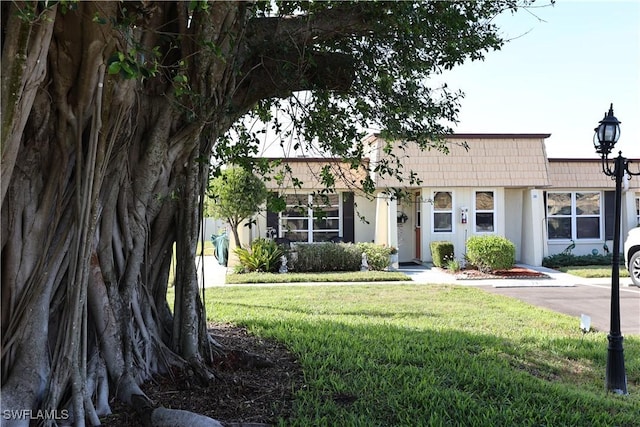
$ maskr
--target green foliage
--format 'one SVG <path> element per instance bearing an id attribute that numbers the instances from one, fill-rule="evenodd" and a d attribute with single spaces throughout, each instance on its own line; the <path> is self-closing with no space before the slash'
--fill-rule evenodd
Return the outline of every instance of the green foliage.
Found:
<path id="1" fill-rule="evenodd" d="M 458 260 L 454 258 L 455 259 L 448 259 L 445 264 L 446 269 L 452 272 L 457 272 L 461 270 L 461 266 L 459 261 Z"/>
<path id="2" fill-rule="evenodd" d="M 386 246 L 379 245 L 372 243 L 357 243 L 356 245 L 360 252 L 366 254 L 367 258 L 367 262 L 370 270 L 379 271 L 385 270 L 389 265 L 389 259 L 392 249 Z"/>
<path id="3" fill-rule="evenodd" d="M 280 258 L 285 253 L 274 241 L 262 238 L 257 238 L 250 244 L 250 249 L 240 248 L 236 248 L 235 252 L 244 271 L 251 272 L 273 272 L 277 271 L 281 264 Z"/>
<path id="4" fill-rule="evenodd" d="M 343 38 L 332 31 L 329 36 L 319 33 L 301 54 L 297 61 L 312 69 L 325 63 L 324 59 L 349 56 L 331 68 L 331 83 L 313 81 L 312 91 L 306 92 L 304 98 L 283 99 L 276 97 L 260 100 L 244 120 L 238 123 L 220 140 L 230 147 L 225 156 L 238 148 L 246 149 L 263 143 L 267 132 L 263 127 L 256 128 L 256 122 L 268 123 L 270 134 L 275 135 L 273 142 L 302 153 L 314 152 L 316 148 L 333 156 L 348 160 L 354 169 L 371 169 L 383 176 L 398 176 L 401 182 L 418 183 L 418 175 L 410 171 L 403 171 L 402 150 L 414 143 L 424 149 L 448 150 L 442 136 L 453 131 L 445 123 L 456 123 L 462 92 L 445 85 L 434 87 L 431 76 L 470 60 L 482 60 L 486 52 L 500 49 L 504 42 L 494 22 L 495 16 L 504 11 L 515 11 L 518 1 L 497 1 L 451 2 L 276 2 L 258 2 L 254 9 L 256 17 L 303 17 L 311 22 L 315 20 L 359 23 L 348 28 Z M 362 140 L 362 129 L 381 128 L 381 136 L 389 140 L 387 156 L 369 164 L 365 161 L 368 148 Z M 361 182 L 353 183 L 371 194 L 376 188 L 369 174 Z M 335 182 L 332 171 L 323 169 L 318 181 L 329 186 Z M 271 55 L 299 46 L 289 46 L 288 40 L 281 40 L 282 46 L 272 46 Z M 242 141 L 232 146 L 231 141 Z M 287 68 L 287 75 L 294 74 Z"/>
<path id="5" fill-rule="evenodd" d="M 454 246 L 452 242 L 446 241 L 432 241 L 430 244 L 430 249 L 431 251 L 433 266 L 443 268 L 447 263 L 447 262 L 454 259 Z"/>
<path id="6" fill-rule="evenodd" d="M 604 255 L 576 255 L 565 253 L 559 253 L 543 258 L 542 265 L 549 268 L 554 268 L 571 266 L 610 265 L 612 264 L 612 254 Z M 620 264 L 624 265 L 624 258 L 622 254 L 620 256 Z"/>
<path id="7" fill-rule="evenodd" d="M 388 247 L 371 243 L 359 243 L 355 244 L 347 243 L 314 243 L 310 244 L 302 243 L 295 244 L 295 254 L 292 269 L 298 272 L 317 272 L 340 271 L 359 271 L 362 264 L 362 254 L 366 253 L 369 269 L 375 271 L 382 271 L 388 268 L 389 264 L 389 259 L 392 249 Z"/>
<path id="8" fill-rule="evenodd" d="M 21 7 L 16 8 L 17 12 L 17 16 L 23 21 L 31 23 L 35 21 L 37 17 L 36 10 L 33 6 L 27 3 Z"/>
<path id="9" fill-rule="evenodd" d="M 220 175 L 211 180 L 209 186 L 208 195 L 210 199 L 207 204 L 206 213 L 210 217 L 227 220 L 234 228 L 242 221 L 252 216 L 258 212 L 262 203 L 266 200 L 268 193 L 263 180 L 256 176 L 246 169 L 239 167 L 232 167 L 221 171 Z"/>
<path id="10" fill-rule="evenodd" d="M 340 271 L 356 271 L 360 269 L 361 261 L 361 250 L 353 244 L 345 243 L 328 243 L 315 243 L 311 244 L 301 243 L 295 245 L 295 255 L 292 267 L 296 272 L 317 272 Z"/>
<path id="11" fill-rule="evenodd" d="M 466 255 L 468 262 L 482 271 L 488 271 L 504 269 L 510 269 L 515 263 L 515 246 L 511 241 L 501 236 L 487 235 L 485 236 L 473 236 L 467 240 L 466 247 L 467 252 Z"/>
<path id="12" fill-rule="evenodd" d="M 108 73 L 113 75 L 117 74 L 126 79 L 132 79 L 140 77 L 147 78 L 154 76 L 158 73 L 157 65 L 157 61 L 145 61 L 145 55 L 132 49 L 132 52 L 126 53 L 117 51 L 108 59 Z M 155 56 L 159 55 L 159 51 L 155 50 L 154 51 Z"/>

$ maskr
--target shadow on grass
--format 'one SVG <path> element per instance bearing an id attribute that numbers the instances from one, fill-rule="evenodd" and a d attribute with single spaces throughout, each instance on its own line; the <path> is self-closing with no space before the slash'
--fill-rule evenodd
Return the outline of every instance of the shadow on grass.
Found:
<path id="1" fill-rule="evenodd" d="M 237 308 L 252 309 L 260 309 L 278 311 L 293 314 L 316 316 L 331 316 L 338 315 L 343 316 L 366 317 L 372 317 L 392 319 L 403 318 L 413 318 L 418 319 L 428 317 L 440 317 L 441 315 L 434 312 L 432 313 L 422 311 L 418 312 L 404 311 L 390 312 L 387 310 L 375 310 L 371 309 L 365 310 L 330 310 L 308 307 L 307 308 L 278 306 L 262 304 L 249 304 L 236 302 L 232 304 Z"/>
<path id="2" fill-rule="evenodd" d="M 249 308 L 252 314 L 234 320 L 261 336 L 273 338 L 287 345 L 298 357 L 304 372 L 305 385 L 297 394 L 297 412 L 295 420 L 286 420 L 286 425 L 466 425 L 483 426 L 506 425 L 635 425 L 639 400 L 608 395 L 594 382 L 605 370 L 598 343 L 577 338 L 549 339 L 509 339 L 488 333 L 470 332 L 446 327 L 424 328 L 409 322 L 404 325 L 388 323 L 392 313 L 342 310 L 319 312 L 307 309 L 266 306 L 234 302 L 225 304 L 225 312 L 239 312 Z M 425 317 L 424 313 L 397 313 L 399 323 L 410 318 Z M 336 321 L 326 317 L 336 314 L 345 320 Z"/>

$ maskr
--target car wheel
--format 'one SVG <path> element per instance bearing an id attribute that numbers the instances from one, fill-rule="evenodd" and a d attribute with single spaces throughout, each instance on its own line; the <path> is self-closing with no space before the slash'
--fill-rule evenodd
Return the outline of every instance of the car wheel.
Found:
<path id="1" fill-rule="evenodd" d="M 632 281 L 634 285 L 640 287 L 640 251 L 636 251 L 631 257 L 629 261 L 629 270 Z"/>

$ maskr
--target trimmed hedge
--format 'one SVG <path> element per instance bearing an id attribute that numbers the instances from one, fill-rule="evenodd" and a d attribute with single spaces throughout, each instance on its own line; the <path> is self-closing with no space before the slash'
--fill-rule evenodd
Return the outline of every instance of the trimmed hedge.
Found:
<path id="1" fill-rule="evenodd" d="M 362 254 L 366 253 L 369 270 L 380 271 L 387 269 L 389 262 L 390 248 L 385 246 L 378 245 L 371 243 L 359 243 L 355 244 L 349 243 L 297 243 L 292 248 L 293 255 L 290 270 L 297 272 L 319 272 L 342 271 L 359 271 L 362 264 Z"/>
<path id="2" fill-rule="evenodd" d="M 340 243 L 299 243 L 292 247 L 292 252 L 296 253 L 292 258 L 291 270 L 298 272 L 315 272 L 338 271 L 359 271 L 361 263 L 361 252 L 354 244 Z"/>
<path id="3" fill-rule="evenodd" d="M 475 266 L 481 271 L 491 271 L 512 268 L 515 263 L 515 246 L 511 241 L 501 236 L 487 235 L 485 236 L 473 236 L 467 240 L 466 248 L 467 252 L 466 256 L 469 263 Z"/>
<path id="4" fill-rule="evenodd" d="M 573 266 L 606 265 L 612 265 L 612 254 L 604 255 L 575 255 L 563 253 L 559 253 L 544 258 L 541 264 L 545 267 L 552 268 Z M 624 257 L 621 253 L 620 258 L 620 264 L 624 266 Z"/>
<path id="5" fill-rule="evenodd" d="M 440 268 L 445 267 L 448 262 L 454 259 L 454 246 L 452 242 L 446 241 L 432 241 L 430 244 L 430 248 L 431 252 L 433 265 Z"/>

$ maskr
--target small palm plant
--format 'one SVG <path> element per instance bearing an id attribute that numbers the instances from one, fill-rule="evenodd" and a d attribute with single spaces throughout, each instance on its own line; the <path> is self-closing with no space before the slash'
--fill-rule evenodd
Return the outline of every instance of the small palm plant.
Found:
<path id="1" fill-rule="evenodd" d="M 460 261 L 452 257 L 450 258 L 446 258 L 445 263 L 446 269 L 454 273 L 460 271 L 462 267 Z"/>
<path id="2" fill-rule="evenodd" d="M 280 266 L 281 258 L 285 253 L 277 243 L 272 240 L 268 240 L 263 238 L 257 238 L 250 244 L 250 249 L 240 248 L 236 248 L 235 252 L 244 271 L 249 272 L 276 272 Z"/>

